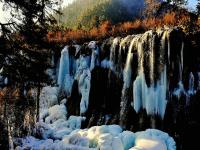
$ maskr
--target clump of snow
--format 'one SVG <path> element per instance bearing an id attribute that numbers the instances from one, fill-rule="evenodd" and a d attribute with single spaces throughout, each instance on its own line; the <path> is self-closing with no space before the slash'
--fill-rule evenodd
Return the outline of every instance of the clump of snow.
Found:
<path id="1" fill-rule="evenodd" d="M 45 118 L 45 122 L 49 124 L 50 123 L 55 122 L 57 120 L 61 119 L 66 120 L 67 110 L 65 105 L 61 104 L 62 105 L 56 105 L 50 108 L 49 107 L 48 113 L 49 111 L 49 116 Z"/>

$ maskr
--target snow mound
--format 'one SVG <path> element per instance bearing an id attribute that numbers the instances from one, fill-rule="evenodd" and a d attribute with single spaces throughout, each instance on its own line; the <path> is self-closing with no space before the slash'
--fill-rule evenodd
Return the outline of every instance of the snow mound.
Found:
<path id="1" fill-rule="evenodd" d="M 58 150 L 64 150 L 68 149 L 73 150 L 175 150 L 176 146 L 174 140 L 168 134 L 158 130 L 153 129 L 149 129 L 145 131 L 135 133 L 128 131 L 122 131 L 121 127 L 117 125 L 111 125 L 95 126 L 88 129 L 81 129 L 71 130 L 71 133 L 67 133 L 59 139 L 52 138 L 55 133 L 55 128 L 41 124 L 40 127 L 40 132 L 43 136 L 42 140 L 37 139 L 33 137 L 27 137 L 24 139 L 20 139 L 21 141 L 20 143 L 18 139 L 19 146 L 17 150 L 26 149 L 26 148 L 34 150 L 41 150 L 45 149 Z M 69 122 L 76 122 L 76 128 L 78 124 L 79 120 L 84 119 L 79 117 L 73 116 L 70 120 L 64 121 L 60 121 L 62 120 L 57 121 L 57 125 L 60 125 L 60 127 L 57 126 L 56 132 L 60 131 L 60 134 L 64 134 L 66 132 L 58 129 L 62 129 L 63 126 L 66 122 L 66 128 L 69 127 Z"/>
<path id="2" fill-rule="evenodd" d="M 166 133 L 159 130 L 153 129 L 147 129 L 146 131 L 138 132 L 136 134 L 135 147 L 134 147 L 130 150 L 137 150 L 139 147 L 142 150 L 174 150 L 176 149 L 176 145 L 174 139 L 171 137 Z"/>

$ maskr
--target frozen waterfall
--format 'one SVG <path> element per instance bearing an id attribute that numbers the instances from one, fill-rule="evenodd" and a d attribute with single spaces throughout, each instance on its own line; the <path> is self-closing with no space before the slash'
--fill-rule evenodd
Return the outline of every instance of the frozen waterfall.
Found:
<path id="1" fill-rule="evenodd" d="M 182 32 L 177 29 L 160 29 L 158 30 L 152 30 L 142 34 L 134 35 L 130 35 L 124 38 L 116 37 L 104 41 L 101 46 L 94 41 L 89 42 L 85 48 L 77 45 L 73 45 L 67 46 L 62 50 L 61 55 L 59 69 L 59 73 L 57 82 L 60 88 L 64 90 L 67 96 L 70 96 L 74 80 L 78 80 L 79 92 L 81 96 L 80 105 L 80 113 L 83 114 L 87 111 L 90 97 L 90 84 L 92 71 L 97 67 L 110 70 L 109 77 L 112 71 L 118 78 L 123 81 L 123 87 L 121 93 L 121 107 L 120 114 L 123 114 L 131 104 L 135 111 L 139 113 L 141 109 L 145 109 L 148 115 L 158 115 L 164 118 L 166 106 L 170 96 L 169 86 L 171 85 L 170 76 L 174 75 L 175 84 L 181 83 L 182 79 L 183 63 L 184 65 L 183 56 L 184 44 Z M 194 92 L 194 77 L 190 73 L 190 77 L 188 93 Z M 181 92 L 179 87 L 177 90 L 171 92 L 177 95 Z M 76 51 L 71 53 L 70 47 L 74 46 Z M 108 80 L 112 80 L 110 76 Z M 169 72 L 171 73 L 169 77 Z"/>

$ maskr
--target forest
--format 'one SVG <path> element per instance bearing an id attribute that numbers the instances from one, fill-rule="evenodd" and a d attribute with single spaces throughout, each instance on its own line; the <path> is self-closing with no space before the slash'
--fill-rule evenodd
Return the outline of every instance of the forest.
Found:
<path id="1" fill-rule="evenodd" d="M 98 0 L 75 0 L 66 6 L 62 7 L 62 0 L 0 0 L 4 11 L 9 12 L 11 17 L 6 22 L 0 19 L 0 150 L 113 150 L 183 150 L 198 149 L 198 133 L 200 129 L 200 121 L 198 116 L 200 104 L 199 100 L 200 94 L 200 0 L 193 11 L 187 7 L 188 0 Z"/>

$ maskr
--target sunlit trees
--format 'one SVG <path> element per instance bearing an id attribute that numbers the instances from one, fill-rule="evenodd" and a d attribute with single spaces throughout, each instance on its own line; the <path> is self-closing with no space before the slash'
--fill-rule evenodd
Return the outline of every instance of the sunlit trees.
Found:
<path id="1" fill-rule="evenodd" d="M 159 8 L 161 4 L 162 3 L 158 0 L 145 0 L 145 8 L 144 12 L 143 12 L 145 17 L 151 17 L 156 15 L 157 11 Z"/>

